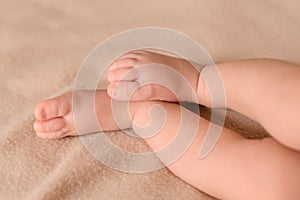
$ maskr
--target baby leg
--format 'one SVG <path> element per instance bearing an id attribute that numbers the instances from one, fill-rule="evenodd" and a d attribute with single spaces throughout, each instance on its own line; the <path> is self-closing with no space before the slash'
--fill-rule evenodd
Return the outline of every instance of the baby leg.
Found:
<path id="1" fill-rule="evenodd" d="M 183 155 L 168 167 L 179 177 L 198 188 L 214 196 L 225 199 L 296 199 L 299 195 L 298 186 L 300 183 L 300 157 L 299 153 L 289 149 L 279 144 L 271 138 L 260 140 L 247 140 L 227 129 L 223 129 L 223 132 L 219 141 L 209 156 L 202 160 L 198 160 L 198 155 L 199 149 L 207 129 L 209 122 L 190 112 L 185 110 L 191 122 L 200 120 L 199 127 L 195 138 L 192 144 Z M 43 138 L 53 139 L 60 138 L 70 135 L 77 135 L 74 123 L 72 107 L 72 93 L 67 93 L 59 97 L 41 102 L 37 107 L 35 111 L 36 120 L 34 127 L 38 135 Z M 133 121 L 134 127 L 145 127 L 151 123 L 150 110 L 154 104 L 158 104 L 164 107 L 167 118 L 164 127 L 160 129 L 157 135 L 146 139 L 145 140 L 153 150 L 157 150 L 166 145 L 176 134 L 181 120 L 180 109 L 179 105 L 169 103 L 157 102 L 144 102 L 138 103 L 130 102 L 130 114 Z M 107 96 L 106 91 L 96 91 L 96 113 L 101 126 L 105 130 L 114 130 L 119 129 L 114 120 L 111 109 L 111 99 Z M 82 91 L 82 95 L 90 95 L 88 91 Z M 128 128 L 132 126 L 132 122 L 128 122 Z M 165 161 L 165 157 L 160 157 L 163 163 Z M 144 130 L 135 128 L 135 131 Z M 143 135 L 143 132 L 137 132 L 138 134 Z M 187 130 L 186 134 L 190 134 Z"/>
<path id="2" fill-rule="evenodd" d="M 294 149 L 300 150 L 300 123 L 299 119 L 300 113 L 300 108 L 299 104 L 300 98 L 300 67 L 296 65 L 281 61 L 269 59 L 253 59 L 231 62 L 220 63 L 216 65 L 220 73 L 224 86 L 226 97 L 227 108 L 235 110 L 259 122 L 272 136 L 283 144 Z M 198 71 L 188 62 L 182 59 L 172 57 L 144 51 L 135 51 L 127 54 L 115 61 L 110 67 L 110 72 L 108 77 L 111 83 L 108 88 L 108 92 L 110 96 L 116 99 L 128 99 L 129 92 L 123 92 L 131 89 L 130 86 L 138 84 L 140 79 L 147 78 L 147 74 L 140 72 L 136 74 L 128 79 L 122 80 L 125 74 L 141 65 L 149 63 L 160 63 L 168 66 L 176 71 L 189 82 L 192 90 L 196 92 L 197 102 L 211 108 L 211 97 L 209 93 L 209 88 L 205 84 L 205 78 L 207 70 L 210 66 L 206 66 L 199 75 Z M 179 88 L 185 83 L 177 80 L 177 76 L 164 75 L 165 79 L 169 79 L 172 84 L 178 86 L 179 100 L 166 88 L 159 85 L 151 84 L 141 87 L 133 94 L 131 100 L 154 100 L 177 101 L 193 101 L 180 93 L 186 94 Z M 116 88 L 117 82 L 120 86 Z M 159 71 L 154 72 L 159 74 Z"/>
<path id="3" fill-rule="evenodd" d="M 300 150 L 300 122 L 299 118 L 300 114 L 300 67 L 294 64 L 289 63 L 277 60 L 267 59 L 257 59 L 253 60 L 247 60 L 231 62 L 221 63 L 217 65 L 223 80 L 226 93 L 228 107 L 241 113 L 257 121 L 276 139 L 281 143 L 296 150 Z"/>
<path id="4" fill-rule="evenodd" d="M 201 160 L 198 157 L 199 150 L 206 132 L 208 128 L 209 122 L 193 113 L 184 109 L 188 114 L 189 121 L 194 122 L 199 120 L 199 127 L 195 139 L 189 148 L 185 151 L 183 155 L 168 167 L 175 174 L 190 184 L 211 195 L 223 199 L 297 199 L 300 194 L 298 187 L 300 183 L 300 153 L 292 150 L 281 145 L 271 138 L 259 140 L 249 140 L 244 138 L 230 130 L 224 128 L 219 141 L 211 153 L 205 158 Z M 153 105 L 158 104 L 164 108 L 161 115 L 166 114 L 166 120 L 164 125 L 160 130 L 157 135 L 145 139 L 151 148 L 156 151 L 166 146 L 176 135 L 179 129 L 181 118 L 180 106 L 176 104 L 159 102 L 144 102 L 135 113 L 134 120 L 134 124 L 141 127 L 145 127 L 151 124 L 151 116 L 149 115 Z M 164 163 L 168 158 L 158 155 Z M 186 135 L 191 134 L 187 130 Z M 141 131 L 141 135 L 146 134 Z M 195 126 L 191 123 L 190 126 Z"/>

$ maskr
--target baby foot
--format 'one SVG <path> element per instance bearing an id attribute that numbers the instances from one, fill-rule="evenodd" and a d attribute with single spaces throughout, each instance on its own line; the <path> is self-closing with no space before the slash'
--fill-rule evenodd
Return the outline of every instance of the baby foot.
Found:
<path id="1" fill-rule="evenodd" d="M 199 99 L 197 96 L 198 91 L 199 73 L 190 62 L 183 59 L 173 57 L 146 51 L 133 51 L 122 56 L 110 65 L 108 76 L 110 83 L 108 87 L 108 94 L 113 98 L 119 100 L 128 100 L 131 94 L 130 100 L 136 101 L 155 100 L 160 100 L 174 102 L 181 101 L 185 101 L 199 103 Z M 142 82 L 146 80 L 153 83 L 143 85 Z M 162 82 L 169 85 L 163 86 L 160 84 L 154 84 Z M 197 98 L 190 98 L 192 93 Z M 136 88 L 136 92 L 132 93 Z M 184 86 L 188 85 L 188 87 Z"/>
<path id="2" fill-rule="evenodd" d="M 52 99 L 42 101 L 36 106 L 34 114 L 36 119 L 34 123 L 34 129 L 39 137 L 46 139 L 57 139 L 62 138 L 68 136 L 73 136 L 78 135 L 75 125 L 72 107 L 72 92 L 69 92 L 62 95 Z M 106 90 L 97 90 L 95 94 L 95 110 L 96 116 L 102 131 L 120 130 L 120 129 L 116 123 L 114 117 L 112 109 L 111 98 L 107 94 Z M 85 101 L 85 97 L 88 95 L 94 95 L 93 91 L 76 91 L 76 99 L 78 96 L 81 100 L 76 103 L 76 106 L 79 106 L 81 110 L 85 110 L 87 108 L 92 105 L 87 104 Z M 86 114 L 81 119 L 85 120 L 84 125 L 86 126 L 84 133 L 90 133 L 100 131 L 98 126 L 94 126 L 90 125 L 90 118 L 89 120 Z M 122 128 L 131 128 L 131 121 L 127 120 L 122 122 Z M 133 112 L 128 114 L 133 115 L 138 104 L 133 102 L 130 105 L 130 110 Z M 118 102 L 116 101 L 114 105 L 117 106 L 123 106 L 124 102 Z M 124 119 L 131 118 L 128 117 Z"/>
<path id="3" fill-rule="evenodd" d="M 36 120 L 34 123 L 34 129 L 39 137 L 46 139 L 55 139 L 64 137 L 70 135 L 76 135 L 76 131 L 75 129 L 72 110 L 71 106 L 72 98 L 72 93 L 68 92 L 58 97 L 40 102 L 36 107 L 34 113 Z"/>

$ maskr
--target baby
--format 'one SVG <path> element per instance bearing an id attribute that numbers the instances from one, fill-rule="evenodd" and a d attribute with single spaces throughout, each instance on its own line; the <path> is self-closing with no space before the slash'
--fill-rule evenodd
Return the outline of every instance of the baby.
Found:
<path id="1" fill-rule="evenodd" d="M 231 130 L 224 128 L 217 144 L 209 155 L 204 159 L 198 159 L 199 150 L 210 122 L 191 112 L 187 112 L 191 119 L 199 120 L 199 125 L 196 136 L 191 145 L 179 159 L 167 167 L 175 174 L 190 184 L 211 195 L 223 199 L 300 199 L 300 193 L 300 143 L 300 67 L 294 64 L 272 59 L 250 59 L 216 64 L 223 82 L 226 95 L 226 107 L 241 113 L 257 121 L 269 132 L 272 137 L 256 140 L 249 140 L 235 133 Z M 111 98 L 118 100 L 126 99 L 127 90 L 141 78 L 147 74 L 137 73 L 135 77 L 128 77 L 124 79 L 124 75 L 131 70 L 146 63 L 159 63 L 171 67 L 188 80 L 190 85 L 197 94 L 194 102 L 211 108 L 211 97 L 204 81 L 199 73 L 190 63 L 183 59 L 173 57 L 145 51 L 134 51 L 126 54 L 114 61 L 109 68 L 108 79 L 110 83 L 107 90 L 97 90 L 95 99 L 96 113 L 101 128 L 106 131 L 119 129 L 113 117 L 111 105 Z M 164 147 L 178 133 L 181 117 L 181 108 L 179 104 L 173 103 L 182 100 L 187 100 L 180 96 L 178 100 L 175 95 L 164 87 L 156 84 L 148 84 L 138 89 L 131 98 L 129 109 L 131 120 L 123 126 L 130 128 L 133 123 L 143 127 L 150 123 L 149 111 L 153 105 L 160 104 L 166 110 L 166 120 L 165 124 L 158 134 L 145 140 L 154 151 Z M 77 135 L 72 112 L 72 93 L 68 92 L 56 98 L 43 101 L 36 106 L 34 129 L 39 137 L 47 139 L 57 139 L 69 136 Z M 165 78 L 172 82 L 172 76 Z M 81 91 L 82 95 L 89 91 Z"/>

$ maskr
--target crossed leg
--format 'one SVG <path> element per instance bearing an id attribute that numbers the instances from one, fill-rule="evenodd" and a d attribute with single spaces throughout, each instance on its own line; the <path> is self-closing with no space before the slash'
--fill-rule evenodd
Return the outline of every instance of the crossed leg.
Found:
<path id="1" fill-rule="evenodd" d="M 196 136 L 191 145 L 184 153 L 181 157 L 167 167 L 178 176 L 190 184 L 211 195 L 223 199 L 296 199 L 300 196 L 298 188 L 300 181 L 300 153 L 287 148 L 281 145 L 271 138 L 259 140 L 251 140 L 245 139 L 232 131 L 224 128 L 221 136 L 217 144 L 211 153 L 205 159 L 201 160 L 198 157 L 199 149 L 208 128 L 209 122 L 193 113 L 182 108 L 191 123 L 199 120 L 199 125 L 196 134 Z M 36 120 L 34 127 L 39 136 L 43 138 L 54 139 L 77 134 L 75 129 L 72 109 L 71 105 L 72 99 L 71 93 L 67 93 L 59 97 L 41 102 L 37 107 L 35 112 Z M 144 127 L 151 123 L 151 117 L 149 114 L 154 105 L 158 104 L 164 108 L 166 115 L 165 123 L 156 136 L 144 139 L 154 151 L 160 149 L 170 142 L 176 135 L 178 131 L 181 118 L 181 108 L 178 104 L 154 101 L 149 102 L 131 102 L 129 112 L 132 122 L 127 124 L 129 128 L 134 124 L 139 127 Z M 96 91 L 96 111 L 99 122 L 104 130 L 113 130 L 118 129 L 113 117 L 110 98 L 105 91 Z M 82 91 L 83 95 L 90 92 L 86 91 Z M 163 163 L 165 158 L 160 157 Z M 184 134 L 191 134 L 188 131 Z M 136 133 L 142 135 L 145 133 Z"/>
<path id="2" fill-rule="evenodd" d="M 300 99 L 300 67 L 294 64 L 282 61 L 271 59 L 252 59 L 221 63 L 214 66 L 218 69 L 223 82 L 226 95 L 227 108 L 235 110 L 253 119 L 258 122 L 277 140 L 282 144 L 294 149 L 300 151 L 300 139 L 299 135 L 300 131 L 299 119 L 300 111 L 299 103 Z M 205 76 L 208 68 L 204 68 L 201 74 L 188 62 L 182 59 L 145 51 L 134 51 L 126 54 L 112 63 L 108 77 L 111 83 L 108 88 L 109 95 L 115 99 L 127 99 L 132 89 L 132 85 L 140 84 L 140 80 L 149 79 L 149 71 L 145 72 L 139 70 L 141 65 L 149 63 L 156 63 L 163 64 L 176 71 L 187 80 L 197 97 L 196 103 L 211 107 L 211 97 L 208 89 L 205 83 Z M 178 89 L 177 93 L 179 98 L 178 100 L 174 96 L 169 90 L 157 84 L 148 84 L 140 88 L 132 95 L 131 100 L 136 100 L 143 101 L 147 100 L 182 101 L 194 101 L 191 99 L 186 99 L 185 90 L 180 90 L 181 86 L 184 85 L 184 81 L 178 79 L 176 74 L 165 73 L 161 79 L 167 79 L 171 85 L 175 85 Z M 159 69 L 152 68 L 150 73 L 157 74 L 164 73 Z M 134 71 L 135 76 L 126 76 Z M 158 81 L 152 78 L 152 76 L 150 81 Z"/>
<path id="3" fill-rule="evenodd" d="M 198 188 L 218 198 L 229 199 L 297 199 L 300 195 L 297 187 L 300 183 L 300 153 L 282 145 L 272 138 L 267 138 L 260 140 L 246 140 L 232 131 L 224 128 L 217 144 L 209 156 L 202 160 L 198 159 L 198 153 L 208 126 L 209 122 L 189 111 L 184 109 L 191 121 L 200 121 L 195 140 L 180 158 L 167 167 L 184 180 Z M 226 89 L 229 95 L 229 106 L 255 119 L 264 125 L 278 141 L 296 149 L 300 138 L 295 134 L 297 125 L 298 101 L 300 94 L 297 89 L 298 85 L 299 69 L 289 64 L 275 61 L 260 60 L 255 62 L 256 69 L 252 66 L 244 68 L 238 66 L 246 66 L 250 63 L 238 62 L 220 65 L 220 71 L 223 76 Z M 35 110 L 36 121 L 33 127 L 41 138 L 55 139 L 76 134 L 71 103 L 71 92 L 59 97 L 41 102 Z M 152 122 L 149 113 L 154 104 L 158 104 L 164 107 L 167 118 L 165 124 L 156 136 L 144 139 L 154 151 L 155 151 L 169 143 L 178 131 L 181 118 L 180 106 L 172 103 L 150 101 L 146 102 L 130 102 L 130 116 L 132 120 L 126 124 L 129 128 L 133 124 L 143 127 Z M 111 109 L 110 98 L 105 91 L 96 91 L 96 112 L 99 122 L 104 130 L 115 130 L 119 128 L 113 118 Z M 113 68 L 110 73 L 111 84 L 108 93 L 112 96 L 115 82 L 135 64 L 142 64 L 151 61 L 141 53 L 139 58 L 126 57 Z M 173 66 L 188 79 L 196 91 L 205 91 L 205 87 L 199 87 L 198 75 L 191 71 L 182 70 L 181 66 L 190 67 L 188 63 L 177 59 L 169 59 L 163 56 L 149 54 L 166 65 Z M 138 100 L 154 100 L 163 96 L 163 100 L 174 101 L 174 97 L 163 88 L 151 86 L 137 92 L 138 95 L 132 97 Z M 272 109 L 282 104 L 282 95 L 289 97 L 287 102 L 285 99 L 283 112 L 287 115 L 292 113 L 293 117 L 283 121 L 278 114 L 272 114 Z M 256 101 L 275 83 L 279 86 L 275 92 L 267 94 L 277 94 L 267 96 L 268 101 Z M 257 77 L 256 70 L 266 65 L 272 67 L 263 70 L 260 75 L 259 84 L 267 87 L 255 87 L 252 77 Z M 237 66 L 243 74 L 244 78 L 235 78 Z M 282 65 L 286 65 L 284 78 L 279 75 Z M 200 93 L 199 102 L 206 105 L 208 101 L 203 99 Z M 269 72 L 274 75 L 263 77 Z M 290 126 L 285 126 L 283 122 L 288 122 Z M 239 80 L 244 81 L 241 87 Z M 286 80 L 286 75 L 292 78 Z M 160 157 L 163 162 L 165 158 Z M 139 59 L 143 57 L 148 59 Z M 186 134 L 190 134 L 187 130 Z"/>
<path id="4" fill-rule="evenodd" d="M 203 191 L 216 197 L 223 199 L 297 199 L 300 194 L 298 187 L 300 183 L 300 153 L 292 150 L 283 146 L 271 138 L 267 138 L 260 140 L 252 140 L 246 139 L 228 129 L 224 128 L 217 144 L 210 154 L 205 158 L 201 160 L 198 158 L 199 152 L 199 148 L 207 131 L 209 123 L 208 121 L 187 110 L 190 123 L 199 120 L 199 127 L 195 138 L 192 144 L 182 156 L 168 167 L 172 171 L 179 177 Z M 181 118 L 180 106 L 176 104 L 157 102 L 148 102 L 143 104 L 135 114 L 134 121 L 141 126 L 147 125 L 150 121 L 148 114 L 152 106 L 157 103 L 164 107 L 167 114 L 167 119 L 165 125 L 157 135 L 151 138 L 145 140 L 150 146 L 155 151 L 163 147 L 175 137 L 178 131 Z M 163 162 L 165 158 L 160 158 Z M 186 134 L 191 134 L 187 131 Z"/>

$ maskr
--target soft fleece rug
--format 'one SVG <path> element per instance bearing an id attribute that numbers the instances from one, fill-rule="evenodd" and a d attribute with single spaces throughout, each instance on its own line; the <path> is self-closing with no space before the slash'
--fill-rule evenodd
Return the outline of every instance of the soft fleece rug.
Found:
<path id="1" fill-rule="evenodd" d="M 283 59 L 300 64 L 300 17 L 299 12 L 300 2 L 296 0 L 283 1 L 279 0 L 269 1 L 254 0 L 250 1 L 231 0 L 227 1 L 194 0 L 180 1 L 150 1 L 142 0 L 138 1 L 70 0 L 0 0 L 0 89 L 1 93 L 0 104 L 1 108 L 0 117 L 0 199 L 6 200 L 13 199 L 147 199 L 213 199 L 181 180 L 165 169 L 145 174 L 133 174 L 114 171 L 92 157 L 81 143 L 77 136 L 53 141 L 39 139 L 32 129 L 34 105 L 43 99 L 51 97 L 71 89 L 79 66 L 92 48 L 109 36 L 131 28 L 150 26 L 170 28 L 188 34 L 205 47 L 216 62 L 243 58 L 266 57 Z M 230 111 L 225 125 L 250 138 L 265 136 L 265 132 L 259 125 L 244 117 Z M 134 140 L 119 132 L 108 133 L 112 141 L 131 151 L 141 151 L 149 148 L 141 140 Z M 209 118 L 209 111 L 203 108 L 203 115 Z"/>

